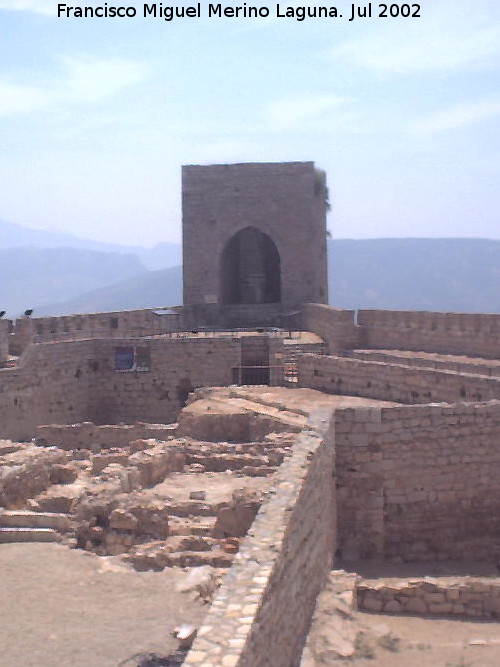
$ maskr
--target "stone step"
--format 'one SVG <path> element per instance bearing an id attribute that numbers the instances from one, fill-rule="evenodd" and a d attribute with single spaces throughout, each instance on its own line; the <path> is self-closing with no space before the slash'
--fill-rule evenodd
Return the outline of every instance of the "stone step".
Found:
<path id="1" fill-rule="evenodd" d="M 69 518 L 66 514 L 42 512 L 22 511 L 13 511 L 7 510 L 0 513 L 0 527 L 37 528 L 49 528 L 64 531 L 69 528 Z"/>
<path id="2" fill-rule="evenodd" d="M 2 527 L 0 530 L 0 543 L 33 542 L 54 542 L 59 540 L 59 533 L 51 528 Z"/>

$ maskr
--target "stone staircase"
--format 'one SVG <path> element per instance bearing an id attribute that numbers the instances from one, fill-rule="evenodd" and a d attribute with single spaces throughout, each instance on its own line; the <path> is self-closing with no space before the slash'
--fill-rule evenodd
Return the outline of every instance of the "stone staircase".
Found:
<path id="1" fill-rule="evenodd" d="M 29 542 L 52 542 L 59 541 L 62 533 L 69 529 L 69 519 L 66 514 L 42 513 L 20 510 L 22 511 L 3 510 L 0 509 L 0 543 Z"/>

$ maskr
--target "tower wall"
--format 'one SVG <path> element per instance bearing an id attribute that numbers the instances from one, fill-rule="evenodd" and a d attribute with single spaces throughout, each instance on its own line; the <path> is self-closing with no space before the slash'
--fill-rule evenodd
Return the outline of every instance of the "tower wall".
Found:
<path id="1" fill-rule="evenodd" d="M 241 231 L 250 227 L 269 237 L 279 252 L 281 309 L 296 309 L 308 302 L 327 303 L 326 189 L 323 172 L 316 170 L 313 162 L 215 165 L 207 166 L 184 166 L 182 171 L 184 304 L 188 306 L 207 304 L 223 304 L 225 300 L 222 276 L 223 253 L 229 242 Z"/>

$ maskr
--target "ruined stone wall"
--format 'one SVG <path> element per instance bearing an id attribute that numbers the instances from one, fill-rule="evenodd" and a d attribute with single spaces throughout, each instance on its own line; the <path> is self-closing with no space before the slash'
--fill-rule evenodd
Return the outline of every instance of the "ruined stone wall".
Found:
<path id="1" fill-rule="evenodd" d="M 422 368 L 342 357 L 306 354 L 298 359 L 299 385 L 331 393 L 366 397 L 412 404 L 442 401 L 451 402 L 463 400 L 470 401 L 479 401 L 500 398 L 500 378 L 461 373 L 451 371 Z"/>
<path id="2" fill-rule="evenodd" d="M 328 299 L 327 288 L 326 233 L 326 193 L 312 162 L 273 164 L 239 164 L 183 167 L 183 253 L 184 305 L 222 303 L 221 268 L 222 252 L 232 237 L 246 227 L 254 227 L 272 238 L 280 256 L 282 303 L 290 308 L 297 308 L 308 302 L 326 303 Z"/>
<path id="3" fill-rule="evenodd" d="M 92 357 L 92 344 L 89 340 L 69 343 L 45 344 L 29 347 L 22 357 L 18 366 L 0 370 L 0 437 L 24 440 L 32 438 L 37 425 L 41 423 L 71 423 L 88 419 L 87 411 L 89 391 L 94 374 L 90 364 Z"/>
<path id="4" fill-rule="evenodd" d="M 130 346 L 130 341 L 112 341 L 96 340 L 94 348 L 95 358 L 99 366 L 89 403 L 90 420 L 100 424 L 121 422 L 132 423 L 136 421 L 147 421 L 155 423 L 168 423 L 176 420 L 177 414 L 187 398 L 188 393 L 194 388 L 205 386 L 226 386 L 233 382 L 233 368 L 240 365 L 240 340 L 229 338 L 185 338 L 168 340 L 154 339 L 137 342 L 136 348 L 149 348 L 151 362 L 149 371 L 115 371 L 113 367 L 115 345 Z"/>
<path id="5" fill-rule="evenodd" d="M 209 612 L 194 644 L 185 661 L 185 667 L 222 667 L 295 667 L 299 665 L 304 641 L 309 627 L 317 596 L 331 567 L 335 545 L 335 489 L 331 482 L 333 472 L 334 444 L 330 414 L 315 414 L 310 420 L 309 427 L 295 442 L 291 458 L 282 463 L 272 492 L 262 506 Z"/>
<path id="6" fill-rule="evenodd" d="M 161 313 L 162 308 L 125 311 L 107 312 L 50 317 L 20 318 L 15 321 L 14 334 L 11 338 L 11 354 L 21 354 L 32 341 L 37 342 L 101 337 L 112 338 L 120 338 L 132 336 L 146 336 L 179 330 L 183 325 L 181 308 L 176 312 Z"/>
<path id="7" fill-rule="evenodd" d="M 335 420 L 338 526 L 338 542 L 341 555 L 346 558 L 402 558 L 406 560 L 475 559 L 491 560 L 500 556 L 500 499 L 498 495 L 498 472 L 500 461 L 500 400 L 481 403 L 345 409 L 336 411 Z"/>
<path id="8" fill-rule="evenodd" d="M 402 364 L 406 366 L 414 366 L 424 368 L 433 368 L 437 370 L 446 370 L 455 372 L 493 377 L 500 377 L 500 361 L 488 359 L 467 357 L 458 357 L 451 355 L 442 355 L 435 353 L 431 353 L 419 352 L 421 353 L 410 352 L 378 350 L 355 350 L 347 353 L 349 357 L 367 361 L 374 361 L 383 362 L 391 364 Z"/>
<path id="9" fill-rule="evenodd" d="M 98 426 L 90 422 L 82 422 L 84 423 L 41 425 L 37 427 L 34 435 L 39 442 L 57 446 L 58 448 L 66 450 L 81 449 L 102 449 L 127 446 L 130 442 L 140 439 L 152 439 L 163 441 L 175 434 L 175 424 L 170 425 L 141 423 L 131 424 L 104 425 Z"/>
<path id="10" fill-rule="evenodd" d="M 427 577 L 419 580 L 414 578 L 406 580 L 374 582 L 366 581 L 359 583 L 356 588 L 356 599 L 358 609 L 374 612 L 381 612 L 418 615 L 451 615 L 462 617 L 496 619 L 500 614 L 500 578 L 476 578 L 464 577 L 435 579 Z"/>
<path id="11" fill-rule="evenodd" d="M 358 337 L 359 332 L 355 325 L 354 315 L 354 311 L 335 308 L 330 306 L 314 303 L 309 303 L 304 308 L 302 314 L 302 326 L 304 330 L 314 332 L 323 339 L 328 346 L 330 352 L 333 353 L 358 347 L 359 341 Z"/>
<path id="12" fill-rule="evenodd" d="M 29 347 L 22 357 L 18 367 L 0 370 L 0 438 L 28 439 L 34 436 L 36 427 L 41 424 L 64 424 L 89 421 L 99 424 L 108 423 L 146 421 L 164 423 L 175 421 L 178 411 L 193 388 L 208 385 L 230 385 L 233 379 L 233 367 L 240 365 L 240 341 L 231 338 L 217 339 L 144 339 L 88 340 L 37 344 Z M 117 348 L 129 348 L 135 353 L 146 348 L 149 358 L 148 369 L 115 370 Z"/>
<path id="13" fill-rule="evenodd" d="M 500 358 L 500 314 L 471 314 L 377 310 L 359 310 L 358 315 L 358 323 L 364 341 L 362 345 L 371 348 L 418 350 L 432 352 L 473 355 L 495 358 Z"/>

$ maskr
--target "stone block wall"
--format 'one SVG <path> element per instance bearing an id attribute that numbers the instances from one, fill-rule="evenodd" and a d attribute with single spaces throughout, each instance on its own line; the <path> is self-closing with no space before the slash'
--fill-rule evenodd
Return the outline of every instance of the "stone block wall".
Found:
<path id="1" fill-rule="evenodd" d="M 500 359 L 500 314 L 472 314 L 417 311 L 358 310 L 356 321 L 354 311 L 339 309 L 317 303 L 308 303 L 303 311 L 303 325 L 305 329 L 315 332 L 327 342 L 332 352 L 356 348 L 393 349 L 435 352 L 447 354 L 481 356 L 494 359 Z"/>
<path id="2" fill-rule="evenodd" d="M 127 446 L 130 442 L 140 439 L 154 439 L 160 441 L 164 441 L 175 434 L 175 424 L 170 425 L 139 423 L 133 424 L 104 425 L 98 426 L 90 422 L 59 425 L 44 425 L 38 426 L 34 434 L 36 438 L 50 445 L 54 445 L 61 449 L 67 450 L 80 449 L 102 449 Z"/>
<path id="3" fill-rule="evenodd" d="M 333 353 L 358 347 L 359 343 L 359 332 L 355 325 L 354 311 L 335 308 L 326 305 L 314 303 L 309 303 L 304 308 L 302 314 L 302 326 L 304 330 L 310 331 L 315 333 L 323 339 L 328 346 L 330 352 Z"/>
<path id="4" fill-rule="evenodd" d="M 452 615 L 460 617 L 485 618 L 498 618 L 500 614 L 500 578 L 489 579 L 463 578 L 434 579 L 427 577 L 422 579 L 376 582 L 360 582 L 356 588 L 357 608 L 368 611 L 430 616 L 435 615 Z"/>
<path id="5" fill-rule="evenodd" d="M 331 483 L 334 458 L 334 437 L 330 413 L 317 413 L 310 418 L 308 429 L 296 440 L 291 458 L 283 462 L 277 473 L 276 484 L 262 506 L 199 632 L 196 640 L 184 663 L 185 667 L 294 667 L 299 666 L 304 640 L 308 631 L 317 596 L 332 565 L 335 546 L 335 490 Z"/>
<path id="6" fill-rule="evenodd" d="M 32 439 L 37 424 L 46 423 L 72 423 L 88 419 L 87 410 L 89 390 L 93 373 L 89 363 L 92 358 L 92 344 L 89 340 L 68 343 L 49 344 L 29 347 L 23 355 L 18 367 L 0 369 L 0 437 L 23 440 Z"/>
<path id="7" fill-rule="evenodd" d="M 188 394 L 194 388 L 207 385 L 228 385 L 232 383 L 233 367 L 240 366 L 240 341 L 236 339 L 151 339 L 128 339 L 104 340 L 100 339 L 36 344 L 27 349 L 16 368 L 0 369 L 0 438 L 30 439 L 40 424 L 70 424 L 87 421 L 99 424 L 145 421 L 156 423 L 168 423 L 174 421 Z M 148 349 L 150 369 L 123 371 L 115 370 L 116 347 Z"/>
<path id="8" fill-rule="evenodd" d="M 183 221 L 183 265 L 184 305 L 222 303 L 221 269 L 222 255 L 228 243 L 237 233 L 251 226 L 272 239 L 280 256 L 282 303 L 288 308 L 297 308 L 308 302 L 327 303 L 326 194 L 324 184 L 311 161 L 273 164 L 239 164 L 200 166 L 183 166 L 182 177 Z"/>
<path id="9" fill-rule="evenodd" d="M 175 421 L 179 410 L 183 406 L 189 392 L 198 387 L 207 386 L 227 386 L 233 382 L 233 368 L 240 365 L 240 339 L 187 338 L 168 340 L 154 339 L 139 342 L 138 347 L 148 347 L 151 361 L 149 371 L 117 371 L 113 369 L 114 353 L 116 345 L 130 346 L 131 341 L 113 341 L 95 340 L 94 345 L 94 359 L 99 368 L 89 401 L 90 420 L 100 424 L 143 421 L 158 423 L 167 423 Z"/>
<path id="10" fill-rule="evenodd" d="M 500 499 L 498 495 L 498 475 L 500 468 L 500 400 L 475 404 L 425 405 L 346 409 L 336 410 L 335 419 L 338 526 L 338 543 L 342 556 L 348 558 L 402 558 L 409 561 L 452 559 L 490 560 L 500 557 Z"/>
<path id="11" fill-rule="evenodd" d="M 15 321 L 14 332 L 11 338 L 11 354 L 18 355 L 22 353 L 32 341 L 36 342 L 93 338 L 116 338 L 149 336 L 183 329 L 182 307 L 175 310 L 159 308 L 127 311 L 107 312 L 50 317 L 20 318 Z"/>
<path id="12" fill-rule="evenodd" d="M 370 397 L 382 400 L 413 404 L 417 403 L 467 401 L 480 401 L 500 398 L 500 378 L 461 373 L 451 371 L 407 366 L 402 363 L 388 363 L 362 360 L 344 357 L 304 354 L 298 361 L 299 385 L 335 394 Z"/>
<path id="13" fill-rule="evenodd" d="M 492 377 L 500 377 L 500 361 L 488 359 L 448 355 L 442 355 L 435 353 L 415 352 L 404 352 L 396 350 L 354 350 L 347 353 L 348 357 L 368 361 L 375 361 L 393 364 L 452 371 L 458 373 L 481 375 Z"/>
<path id="14" fill-rule="evenodd" d="M 500 358 L 500 314 L 469 314 L 414 311 L 366 310 L 360 310 L 357 316 L 364 347 L 384 349 L 401 349 L 483 356 L 490 358 Z"/>

